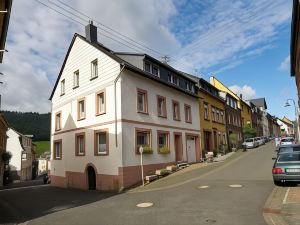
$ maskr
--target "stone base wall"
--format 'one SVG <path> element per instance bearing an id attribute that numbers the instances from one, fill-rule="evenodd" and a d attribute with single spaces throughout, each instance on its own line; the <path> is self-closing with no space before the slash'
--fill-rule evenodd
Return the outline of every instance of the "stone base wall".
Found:
<path id="1" fill-rule="evenodd" d="M 96 177 L 96 190 L 103 191 L 118 191 L 123 188 L 127 188 L 142 182 L 141 179 L 141 166 L 131 166 L 127 167 L 119 167 L 119 175 L 115 175 L 97 174 Z M 77 189 L 88 190 L 88 182 L 87 173 L 84 173 L 67 171 L 65 177 L 51 175 L 51 185 L 53 186 L 65 188 L 72 188 Z M 144 165 L 143 170 L 144 168 L 144 176 L 146 176 L 149 172 L 154 171 L 158 169 L 166 168 L 166 166 L 175 164 L 171 162 L 169 163 L 154 164 L 148 165 Z"/>

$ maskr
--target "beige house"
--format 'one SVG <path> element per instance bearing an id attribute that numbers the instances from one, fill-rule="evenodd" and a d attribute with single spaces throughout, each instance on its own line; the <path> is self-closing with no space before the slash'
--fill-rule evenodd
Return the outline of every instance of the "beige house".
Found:
<path id="1" fill-rule="evenodd" d="M 55 186 L 85 189 L 110 190 L 117 190 L 128 187 L 141 181 L 139 146 L 143 147 L 145 153 L 143 157 L 145 174 L 152 171 L 180 161 L 197 162 L 201 159 L 198 99 L 194 81 L 184 74 L 161 62 L 145 54 L 115 53 L 97 42 L 97 28 L 90 23 L 86 28 L 86 38 L 75 33 L 50 98 L 52 102 L 51 159 L 51 184 Z"/>

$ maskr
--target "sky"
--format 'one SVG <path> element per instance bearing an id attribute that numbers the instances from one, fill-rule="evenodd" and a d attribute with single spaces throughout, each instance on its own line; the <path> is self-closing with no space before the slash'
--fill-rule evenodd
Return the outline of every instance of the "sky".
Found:
<path id="1" fill-rule="evenodd" d="M 169 64 L 180 70 L 202 77 L 208 81 L 210 76 L 214 76 L 238 94 L 242 94 L 245 100 L 262 97 L 266 98 L 269 113 L 280 118 L 287 116 L 294 119 L 294 107 L 284 107 L 286 99 L 297 99 L 295 80 L 290 74 L 289 56 L 290 42 L 290 32 L 292 8 L 292 0 L 220 0 L 216 1 L 206 0 L 113 0 L 109 1 L 101 0 L 31 0 L 29 1 L 14 1 L 11 14 L 5 53 L 3 62 L 0 66 L 0 70 L 4 75 L 0 79 L 3 83 L 0 87 L 2 98 L 1 110 L 28 111 L 44 113 L 51 111 L 51 104 L 49 98 L 74 33 L 84 34 L 84 26 L 92 19 L 98 28 L 98 41 L 115 51 L 147 53 L 158 59 L 164 56 L 169 56 Z"/>

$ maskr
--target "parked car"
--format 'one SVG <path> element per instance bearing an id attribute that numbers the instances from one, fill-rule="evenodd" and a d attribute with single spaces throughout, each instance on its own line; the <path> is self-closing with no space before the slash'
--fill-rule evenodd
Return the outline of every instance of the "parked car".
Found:
<path id="1" fill-rule="evenodd" d="M 298 151 L 299 152 L 295 152 L 285 153 L 279 154 L 275 162 L 274 163 L 272 171 L 274 184 L 279 186 L 286 182 L 289 182 L 300 183 L 300 152 Z"/>
<path id="2" fill-rule="evenodd" d="M 294 144 L 292 145 L 282 145 L 278 148 L 279 149 L 275 151 L 277 151 L 277 155 L 280 154 L 287 153 L 296 152 L 300 152 L 300 145 L 298 144 Z"/>
<path id="3" fill-rule="evenodd" d="M 260 137 L 256 137 L 256 140 L 259 144 L 259 146 L 264 144 L 264 140 Z"/>
<path id="4" fill-rule="evenodd" d="M 284 145 L 288 145 L 295 144 L 295 139 L 292 137 L 284 137 L 286 138 L 282 138 L 280 142 L 280 146 Z"/>
<path id="5" fill-rule="evenodd" d="M 243 147 L 244 145 L 247 149 L 250 148 L 254 148 L 259 146 L 258 140 L 257 142 L 255 139 L 256 138 L 248 138 L 247 140 L 246 138 L 243 144 Z"/>

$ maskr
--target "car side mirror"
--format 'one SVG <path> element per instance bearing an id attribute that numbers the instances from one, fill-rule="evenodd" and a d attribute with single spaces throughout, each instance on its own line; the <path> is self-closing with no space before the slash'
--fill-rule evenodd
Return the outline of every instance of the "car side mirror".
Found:
<path id="1" fill-rule="evenodd" d="M 276 157 L 272 157 L 272 160 L 276 160 L 277 158 Z"/>

